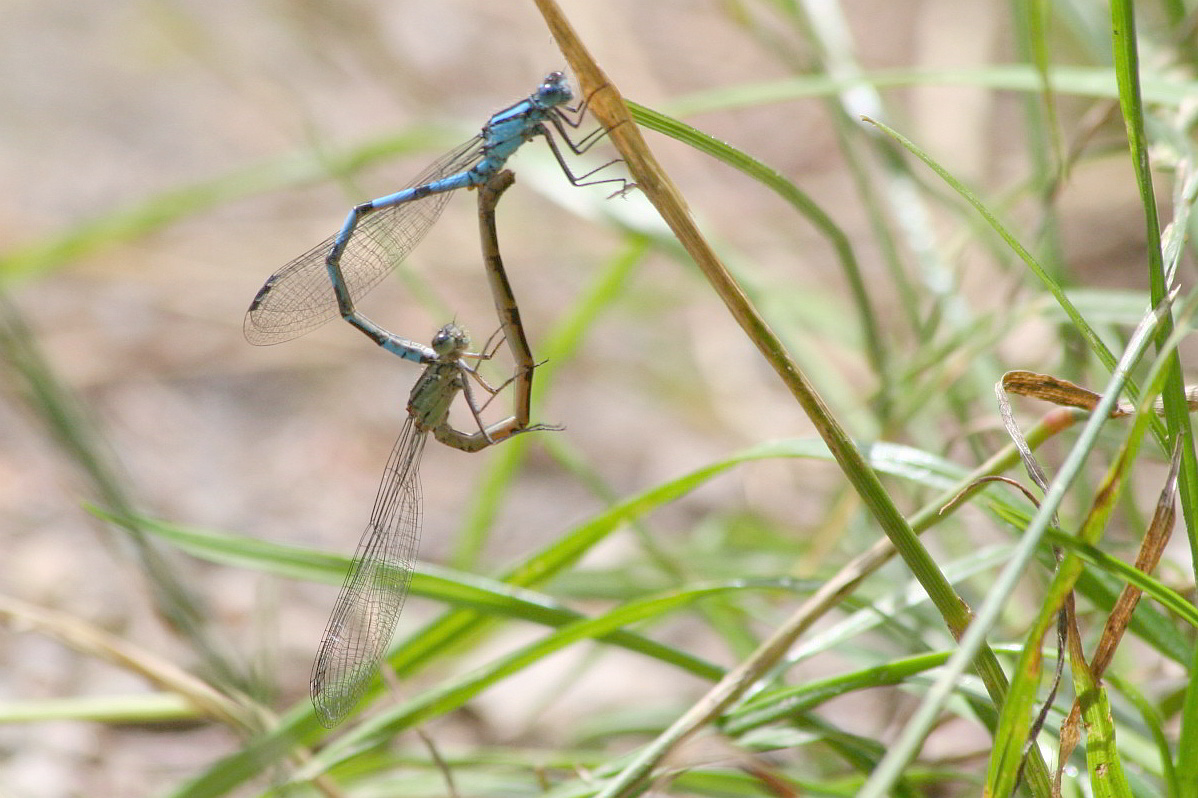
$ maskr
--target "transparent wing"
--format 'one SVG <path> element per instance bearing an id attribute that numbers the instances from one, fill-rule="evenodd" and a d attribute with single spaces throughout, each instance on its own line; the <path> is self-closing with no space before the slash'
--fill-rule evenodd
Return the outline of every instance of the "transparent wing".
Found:
<path id="1" fill-rule="evenodd" d="M 312 670 L 311 691 L 317 716 L 326 727 L 334 727 L 354 708 L 370 681 L 390 641 L 405 601 L 414 567 L 421 526 L 421 492 L 418 471 L 427 433 L 418 429 L 409 416 L 386 465 L 372 513 L 327 626 Z"/>
<path id="2" fill-rule="evenodd" d="M 325 262 L 335 239 L 335 234 L 278 270 L 267 280 L 252 302 L 244 323 L 245 337 L 255 345 L 274 344 L 295 338 L 338 316 L 338 308 Z M 370 213 L 359 220 L 341 257 L 342 272 L 352 298 L 357 301 L 376 285 L 416 246 L 439 216 L 452 191 L 436 193 Z M 482 138 L 476 136 L 442 157 L 401 190 L 427 184 L 469 169 L 482 155 Z"/>

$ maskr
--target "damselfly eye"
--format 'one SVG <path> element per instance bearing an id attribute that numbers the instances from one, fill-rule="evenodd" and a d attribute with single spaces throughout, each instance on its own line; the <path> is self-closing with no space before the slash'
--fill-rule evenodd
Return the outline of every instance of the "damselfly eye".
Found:
<path id="1" fill-rule="evenodd" d="M 565 75 L 561 72 L 553 72 L 546 76 L 537 93 L 543 102 L 553 105 L 563 104 L 573 99 L 573 94 L 566 82 Z"/>
<path id="2" fill-rule="evenodd" d="M 454 324 L 450 323 L 442 327 L 435 335 L 431 342 L 432 349 L 440 356 L 465 351 L 470 345 L 470 336 L 466 330 Z"/>

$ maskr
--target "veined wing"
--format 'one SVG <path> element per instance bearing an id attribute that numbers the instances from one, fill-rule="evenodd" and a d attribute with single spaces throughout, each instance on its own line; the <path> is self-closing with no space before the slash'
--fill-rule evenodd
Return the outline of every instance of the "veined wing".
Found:
<path id="1" fill-rule="evenodd" d="M 260 289 L 247 312 L 243 328 L 247 339 L 255 345 L 274 344 L 295 338 L 338 316 L 337 303 L 325 262 L 336 238 L 335 234 L 275 272 Z M 352 298 L 356 302 L 383 279 L 422 239 L 439 216 L 452 191 L 436 193 L 366 214 L 351 233 L 340 262 L 342 273 Z M 476 136 L 439 159 L 400 191 L 427 184 L 466 170 L 475 164 L 482 154 L 482 138 Z"/>
<path id="2" fill-rule="evenodd" d="M 427 433 L 417 428 L 409 416 L 392 451 L 383 476 L 370 519 L 327 626 L 312 670 L 311 691 L 317 716 L 326 727 L 334 727 L 353 709 L 366 689 L 392 637 L 410 585 L 420 533 L 422 506 L 418 469 Z"/>

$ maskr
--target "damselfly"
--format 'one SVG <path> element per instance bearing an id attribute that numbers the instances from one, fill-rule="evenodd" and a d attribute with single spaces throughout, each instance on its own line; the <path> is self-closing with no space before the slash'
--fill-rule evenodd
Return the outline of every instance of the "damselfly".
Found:
<path id="1" fill-rule="evenodd" d="M 310 690 L 318 717 L 325 726 L 334 727 L 355 706 L 368 685 L 392 637 L 407 594 L 413 570 L 421 526 L 420 459 L 429 433 L 450 447 L 472 453 L 518 433 L 554 427 L 529 424 L 532 375 L 535 367 L 520 321 L 518 309 L 500 257 L 494 221 L 495 204 L 514 178 L 505 170 L 480 187 L 479 204 L 483 251 L 495 303 L 502 321 L 502 331 L 516 362 L 514 416 L 488 426 L 484 424 L 471 385 L 476 383 L 492 396 L 504 387 L 492 388 L 477 374 L 477 364 L 495 353 L 489 346 L 477 355 L 468 353 L 469 335 L 454 323 L 443 326 L 428 348 L 412 342 L 426 368 L 410 393 L 407 419 L 389 458 L 368 523 L 328 623 L 313 668 Z M 466 434 L 449 423 L 450 404 L 462 393 L 479 429 Z"/>
<path id="2" fill-rule="evenodd" d="M 496 176 L 519 147 L 539 135 L 544 138 L 569 181 L 578 186 L 597 169 L 578 177 L 572 173 L 555 139 L 560 137 L 574 154 L 581 154 L 604 132 L 601 128 L 576 143 L 567 136 L 567 128 L 579 128 L 586 108 L 567 105 L 574 97 L 562 73 L 554 72 L 527 98 L 490 117 L 479 134 L 438 160 L 404 189 L 352 208 L 339 232 L 275 272 L 257 293 L 246 315 L 244 330 L 248 341 L 261 346 L 293 339 L 339 315 L 381 346 L 408 360 L 421 361 L 421 346 L 392 335 L 356 311 L 355 303 L 381 280 L 418 244 L 439 216 L 450 193 L 459 188 L 480 186 Z M 615 178 L 592 183 L 620 182 L 627 189 L 627 180 Z"/>

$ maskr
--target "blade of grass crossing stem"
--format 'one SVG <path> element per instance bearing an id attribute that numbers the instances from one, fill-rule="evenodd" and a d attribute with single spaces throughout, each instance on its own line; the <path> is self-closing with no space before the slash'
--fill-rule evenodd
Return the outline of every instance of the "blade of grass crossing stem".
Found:
<path id="1" fill-rule="evenodd" d="M 960 646 L 884 758 L 858 794 L 860 798 L 883 798 L 901 775 L 907 763 L 913 759 L 957 681 L 980 648 L 1019 580 L 1033 558 L 1047 527 L 1069 488 L 1080 472 L 1086 456 L 1095 444 L 1098 434 L 1118 400 L 1128 370 L 1137 363 L 1151 342 L 1151 336 L 1162 316 L 1170 309 L 1163 305 L 1147 315 L 1133 334 L 1124 355 L 1103 392 L 1103 398 L 1095 412 L 1087 421 L 1016 548 L 1011 560 L 998 577 L 965 634 L 960 639 Z M 1040 772 L 1043 762 L 1037 747 L 1032 747 L 1025 773 L 1028 784 L 1036 795 L 1049 795 L 1051 782 L 1046 771 Z"/>
<path id="2" fill-rule="evenodd" d="M 606 129 L 640 190 L 652 202 L 744 331 L 774 369 L 813 424 L 867 508 L 927 592 L 953 635 L 961 635 L 969 624 L 970 613 L 897 508 L 878 477 L 773 332 L 705 240 L 692 219 L 683 198 L 649 150 L 615 85 L 606 77 L 553 0 L 536 0 L 537 6 L 581 84 L 591 110 Z M 620 775 L 601 790 L 603 798 L 623 793 L 643 778 L 670 750 L 740 696 L 744 690 L 773 666 L 805 626 L 803 619 L 793 618 L 767 639 L 753 656 L 725 678 L 649 746 Z M 992 650 L 979 640 L 974 663 L 994 702 L 1001 704 L 1006 691 L 1006 678 Z M 1048 790 L 1049 776 L 1043 758 L 1034 758 L 1028 767 L 1029 781 Z"/>
<path id="3" fill-rule="evenodd" d="M 810 457 L 826 456 L 826 448 L 819 441 L 774 441 L 752 447 L 727 458 L 648 489 L 613 506 L 571 530 L 508 571 L 503 580 L 509 584 L 526 587 L 542 583 L 571 565 L 624 523 L 685 495 L 737 464 L 756 460 L 790 456 Z M 223 793 L 252 776 L 263 767 L 289 752 L 289 741 L 306 744 L 318 739 L 325 733 L 316 721 L 310 702 L 304 700 L 283 719 L 280 727 L 251 741 L 244 751 L 222 760 L 175 794 L 175 798 L 202 798 Z M 444 614 L 413 634 L 388 656 L 388 665 L 401 678 L 406 677 L 493 619 L 474 610 L 456 609 Z M 377 680 L 367 689 L 366 699 L 378 693 L 381 684 Z"/>
<path id="4" fill-rule="evenodd" d="M 1026 637 L 1022 653 L 1015 668 L 1007 703 L 1002 707 L 994 752 L 991 756 L 987 780 L 990 795 L 1003 796 L 1013 793 L 1020 771 L 1023 753 L 1029 734 L 1041 674 L 1043 638 L 1053 626 L 1084 565 L 1083 561 L 1074 554 L 1067 554 L 1050 585 L 1038 615 Z M 1110 467 L 1078 535 L 1080 541 L 1092 545 L 1097 542 L 1113 510 L 1123 483 L 1138 451 L 1140 441 L 1147 428 L 1147 414 L 1140 414 L 1120 452 Z"/>
<path id="5" fill-rule="evenodd" d="M 1096 798 L 1131 798 L 1132 793 L 1123 771 L 1122 764 L 1115 745 L 1115 729 L 1111 709 L 1105 688 L 1094 676 L 1085 660 L 1078 629 L 1074 622 L 1069 629 L 1069 655 L 1075 693 L 1080 703 L 1086 736 L 1086 756 L 1090 786 Z"/>
<path id="6" fill-rule="evenodd" d="M 312 759 L 299 774 L 301 778 L 311 778 L 344 761 L 359 751 L 383 741 L 417 724 L 459 708 L 469 699 L 505 678 L 543 660 L 547 656 L 577 642 L 606 636 L 624 627 L 662 617 L 703 598 L 746 589 L 743 583 L 675 591 L 632 601 L 593 618 L 588 618 L 554 631 L 540 639 L 417 696 L 368 720 L 331 744 Z"/>
<path id="7" fill-rule="evenodd" d="M 350 557 L 340 555 L 334 556 L 317 551 L 144 519 L 142 523 L 149 529 L 193 556 L 227 566 L 248 568 L 289 578 L 339 585 L 343 580 Z M 451 605 L 557 628 L 584 617 L 549 596 L 470 574 L 422 565 L 413 576 L 410 593 Z M 631 632 L 620 632 L 607 641 L 675 665 L 704 678 L 717 679 L 723 670 L 679 650 L 665 646 Z"/>

